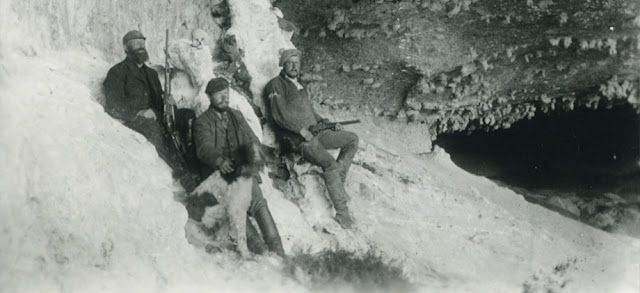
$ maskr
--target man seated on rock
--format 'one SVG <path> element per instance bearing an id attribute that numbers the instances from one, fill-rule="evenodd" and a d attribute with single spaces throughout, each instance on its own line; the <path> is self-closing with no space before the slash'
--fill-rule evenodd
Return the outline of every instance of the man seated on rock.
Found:
<path id="1" fill-rule="evenodd" d="M 108 114 L 121 121 L 128 127 L 144 135 L 155 147 L 160 156 L 174 171 L 174 176 L 179 177 L 182 184 L 187 190 L 195 187 L 195 180 L 186 173 L 180 160 L 175 157 L 176 151 L 168 134 L 165 130 L 162 120 L 164 108 L 163 92 L 157 72 L 149 67 L 145 63 L 148 59 L 148 54 L 145 47 L 145 37 L 138 30 L 132 30 L 125 34 L 123 41 L 124 50 L 127 56 L 123 61 L 115 65 L 108 71 L 107 76 L 103 83 L 106 97 L 106 103 L 105 108 Z"/>
<path id="2" fill-rule="evenodd" d="M 206 178 L 216 170 L 224 174 L 233 172 L 235 166 L 231 156 L 240 146 L 251 143 L 261 144 L 239 110 L 228 108 L 229 98 L 229 84 L 225 78 L 216 78 L 209 81 L 205 90 L 211 102 L 210 108 L 197 118 L 194 124 L 194 135 L 197 156 L 203 164 L 202 178 Z M 253 182 L 251 206 L 248 213 L 254 217 L 258 224 L 265 242 L 269 250 L 284 257 L 284 253 L 280 236 L 265 199 L 258 184 L 258 179 L 254 178 Z M 258 233 L 249 221 L 247 228 L 247 233 Z M 254 235 L 247 235 L 248 241 L 255 239 Z M 260 251 L 253 251 L 260 254 Z"/>
<path id="3" fill-rule="evenodd" d="M 309 128 L 329 121 L 319 116 L 314 110 L 308 96 L 307 90 L 298 82 L 301 64 L 301 52 L 295 49 L 281 51 L 279 64 L 283 69 L 280 74 L 269 82 L 265 89 L 265 96 L 269 99 L 270 112 L 275 123 L 278 127 L 279 140 L 290 145 L 295 150 L 301 152 L 304 158 L 312 164 L 320 166 L 323 170 L 323 178 L 329 195 L 336 211 L 336 221 L 344 228 L 348 229 L 352 227 L 353 222 L 347 206 L 347 195 L 344 188 L 344 183 L 349 168 L 357 150 L 359 141 L 358 136 L 351 132 L 343 131 L 341 125 L 337 124 L 335 128 L 323 130 L 314 135 Z M 328 153 L 326 149 L 341 149 L 337 161 Z"/>

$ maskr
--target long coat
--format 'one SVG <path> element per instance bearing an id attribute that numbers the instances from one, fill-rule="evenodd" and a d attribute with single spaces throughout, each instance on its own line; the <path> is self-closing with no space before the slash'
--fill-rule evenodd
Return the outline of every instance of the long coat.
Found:
<path id="1" fill-rule="evenodd" d="M 172 142 L 164 129 L 163 120 L 164 104 L 162 98 L 163 93 L 157 72 L 145 65 L 138 67 L 134 61 L 127 57 L 126 59 L 112 67 L 108 72 L 103 84 L 106 96 L 105 110 L 114 118 L 122 120 L 124 125 L 144 135 L 155 147 L 160 157 L 174 169 L 179 168 L 179 163 L 172 159 Z M 156 113 L 156 119 L 148 119 L 136 116 L 137 111 L 153 108 Z"/>
<path id="2" fill-rule="evenodd" d="M 161 119 L 163 111 L 163 101 L 162 96 L 163 92 L 157 72 L 145 65 L 139 68 L 134 61 L 127 57 L 126 59 L 115 65 L 109 70 L 106 78 L 103 83 L 106 97 L 106 110 L 111 116 L 129 123 L 134 120 L 137 112 L 144 109 L 152 108 L 159 114 L 158 119 Z"/>

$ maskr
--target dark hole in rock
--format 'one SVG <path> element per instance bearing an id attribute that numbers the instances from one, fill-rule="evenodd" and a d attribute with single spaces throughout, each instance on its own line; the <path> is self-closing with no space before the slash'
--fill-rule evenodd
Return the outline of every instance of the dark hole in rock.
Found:
<path id="1" fill-rule="evenodd" d="M 513 124 L 511 128 L 487 132 L 483 131 L 476 131 L 470 134 L 463 133 L 441 134 L 434 143 L 445 149 L 451 156 L 452 161 L 462 168 L 474 174 L 484 176 L 517 191 L 531 201 L 541 203 L 547 206 L 557 200 L 552 197 L 558 197 L 564 200 L 571 198 L 570 202 L 563 206 L 573 206 L 571 214 L 595 226 L 606 229 L 612 227 L 595 224 L 584 217 L 594 217 L 593 210 L 598 210 L 604 205 L 611 207 L 611 194 L 622 203 L 621 208 L 640 205 L 640 117 L 630 105 L 617 105 L 607 109 L 597 109 L 577 108 L 570 112 L 559 111 L 548 113 L 539 112 L 530 120 L 523 120 Z"/>
<path id="2" fill-rule="evenodd" d="M 613 191 L 622 179 L 639 172 L 638 161 L 640 153 L 639 123 L 638 116 L 631 106 L 617 106 L 610 109 L 593 110 L 581 108 L 568 112 L 537 113 L 533 119 L 519 121 L 509 129 L 488 132 L 476 131 L 468 135 L 464 133 L 443 134 L 434 142 L 445 149 L 457 165 L 472 173 L 501 181 L 507 184 L 527 188 L 549 188 L 567 191 L 594 190 L 605 191 Z"/>

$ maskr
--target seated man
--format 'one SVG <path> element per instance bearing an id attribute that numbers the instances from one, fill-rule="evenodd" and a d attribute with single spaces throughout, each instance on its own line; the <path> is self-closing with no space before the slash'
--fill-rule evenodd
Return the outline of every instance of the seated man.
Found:
<path id="1" fill-rule="evenodd" d="M 301 52 L 295 49 L 282 51 L 279 64 L 283 69 L 280 74 L 269 82 L 265 89 L 265 96 L 269 98 L 266 102 L 270 107 L 270 111 L 274 121 L 280 129 L 280 141 L 284 140 L 295 150 L 299 150 L 307 161 L 324 169 L 323 178 L 329 195 L 336 211 L 336 221 L 344 228 L 349 229 L 354 225 L 347 206 L 347 197 L 343 184 L 352 161 L 358 148 L 359 139 L 355 133 L 344 131 L 338 123 L 334 130 L 328 129 L 322 130 L 315 134 L 311 132 L 308 128 L 327 122 L 315 112 L 309 99 L 307 91 L 298 81 L 301 63 Z M 336 160 L 325 150 L 340 148 L 340 154 Z"/>
<path id="2" fill-rule="evenodd" d="M 145 47 L 145 38 L 138 30 L 128 31 L 123 38 L 124 50 L 127 56 L 123 61 L 113 66 L 108 72 L 103 84 L 105 89 L 106 101 L 105 110 L 113 117 L 122 121 L 125 125 L 142 134 L 155 146 L 160 156 L 169 163 L 169 141 L 165 138 L 161 119 L 163 115 L 163 92 L 157 72 L 148 67 L 145 63 L 148 59 L 148 54 Z"/>
<path id="3" fill-rule="evenodd" d="M 144 135 L 155 147 L 159 155 L 174 171 L 174 176 L 179 177 L 182 184 L 188 190 L 195 188 L 196 179 L 185 171 L 184 163 L 179 160 L 175 155 L 177 151 L 173 145 L 169 135 L 165 130 L 162 120 L 164 109 L 163 92 L 157 72 L 145 64 L 149 57 L 145 45 L 146 38 L 138 30 L 128 31 L 123 38 L 124 50 L 127 56 L 123 61 L 115 65 L 108 71 L 107 76 L 103 83 L 106 97 L 105 109 L 108 114 L 121 121 L 126 126 Z"/>
<path id="4" fill-rule="evenodd" d="M 194 124 L 194 136 L 197 156 L 203 164 L 202 178 L 206 178 L 218 169 L 223 175 L 234 171 L 234 163 L 231 159 L 231 155 L 241 146 L 250 143 L 260 143 L 241 113 L 237 110 L 228 108 L 229 90 L 229 83 L 223 78 L 216 78 L 209 81 L 205 91 L 211 102 L 210 108 L 197 118 Z M 284 257 L 284 253 L 280 236 L 256 178 L 253 179 L 251 206 L 248 213 L 256 219 L 269 250 Z M 253 226 L 248 224 L 246 232 L 251 233 Z M 248 239 L 253 238 L 249 234 Z"/>

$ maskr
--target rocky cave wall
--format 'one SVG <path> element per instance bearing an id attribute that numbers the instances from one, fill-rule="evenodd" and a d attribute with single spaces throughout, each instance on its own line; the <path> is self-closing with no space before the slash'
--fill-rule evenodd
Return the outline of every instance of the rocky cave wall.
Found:
<path id="1" fill-rule="evenodd" d="M 624 108 L 630 105 L 639 111 L 640 62 L 640 2 L 633 0 L 585 1 L 420 0 L 416 1 L 291 1 L 284 0 L 276 3 L 301 29 L 292 41 L 305 52 L 303 68 L 313 96 L 318 103 L 332 109 L 341 109 L 359 116 L 377 116 L 385 120 L 397 121 L 407 132 L 408 126 L 422 126 L 426 131 L 421 136 L 427 146 L 429 138 L 434 141 L 443 134 L 459 133 L 460 145 L 474 145 L 474 141 L 464 139 L 465 135 L 479 129 L 478 136 L 499 135 L 518 121 L 551 115 L 568 116 L 587 111 Z M 620 133 L 635 128 L 635 120 L 619 117 L 621 123 L 593 122 L 595 115 L 585 119 L 612 133 Z M 478 163 L 477 168 L 484 168 L 486 157 L 474 152 L 471 161 Z M 629 166 L 625 172 L 636 169 L 636 159 L 624 160 Z M 549 155 L 562 156 L 561 152 L 548 151 Z M 548 125 L 547 128 L 561 128 L 566 125 Z M 637 221 L 636 212 L 632 212 L 631 222 Z M 612 227 L 611 221 L 597 227 Z M 496 152 L 504 160 L 507 153 Z M 544 143 L 531 141 L 531 147 Z M 637 201 L 632 195 L 628 202 Z"/>
<path id="2" fill-rule="evenodd" d="M 508 128 L 516 121 L 532 117 L 538 111 L 571 110 L 579 106 L 593 108 L 610 106 L 614 103 L 630 103 L 637 106 L 640 102 L 637 93 L 640 64 L 638 60 L 640 17 L 640 4 L 632 0 L 590 1 L 549 1 L 454 0 L 380 1 L 336 1 L 320 4 L 313 1 L 279 1 L 277 5 L 302 28 L 294 43 L 305 50 L 308 71 L 316 85 L 319 101 L 335 108 L 353 109 L 359 113 L 426 124 L 432 135 L 467 130 Z"/>

